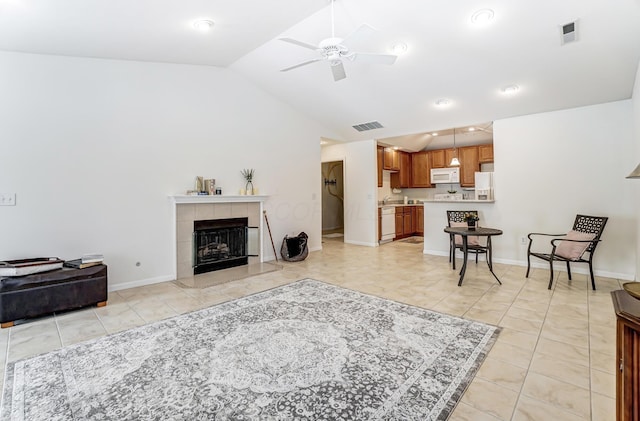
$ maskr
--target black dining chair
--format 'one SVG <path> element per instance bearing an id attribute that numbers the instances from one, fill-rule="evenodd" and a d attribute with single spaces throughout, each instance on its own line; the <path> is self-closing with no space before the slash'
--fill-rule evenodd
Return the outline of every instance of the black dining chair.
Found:
<path id="1" fill-rule="evenodd" d="M 478 212 L 475 210 L 468 211 L 448 210 L 447 213 L 448 227 L 467 227 L 468 225 L 465 219 L 465 214 L 474 214 L 478 217 Z M 486 245 L 480 244 L 479 237 L 475 236 L 467 236 L 467 253 L 475 253 L 475 257 L 476 265 L 478 262 L 478 254 L 486 254 L 488 249 Z M 458 235 L 450 234 L 450 241 L 449 260 L 453 265 L 453 269 L 455 269 L 455 249 L 463 251 L 462 237 Z"/>
<path id="2" fill-rule="evenodd" d="M 550 270 L 550 276 L 548 289 L 551 289 L 554 274 L 553 269 L 553 265 L 554 261 L 561 261 L 566 262 L 567 271 L 569 281 L 571 277 L 570 263 L 587 263 L 589 266 L 590 277 L 593 290 L 596 290 L 592 262 L 595 251 L 609 217 L 602 217 L 582 215 L 578 214 L 575 219 L 572 230 L 565 234 L 528 233 L 529 242 L 527 253 L 527 268 L 526 277 L 529 277 L 530 267 L 530 257 L 533 256 L 549 262 Z M 533 240 L 535 236 L 557 237 L 550 241 L 551 248 L 550 252 L 532 252 Z"/>

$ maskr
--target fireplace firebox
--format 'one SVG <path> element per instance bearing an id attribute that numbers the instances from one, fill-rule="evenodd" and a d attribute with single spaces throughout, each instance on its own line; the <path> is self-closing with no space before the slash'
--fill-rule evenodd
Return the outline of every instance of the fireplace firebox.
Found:
<path id="1" fill-rule="evenodd" d="M 228 219 L 204 220 L 194 221 L 193 244 L 193 266 L 194 274 L 199 274 L 248 264 L 248 218 L 230 218 Z"/>

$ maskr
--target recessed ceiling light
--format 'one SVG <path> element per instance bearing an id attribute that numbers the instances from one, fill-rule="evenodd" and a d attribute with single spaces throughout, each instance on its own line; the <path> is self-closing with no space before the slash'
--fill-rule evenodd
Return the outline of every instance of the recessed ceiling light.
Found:
<path id="1" fill-rule="evenodd" d="M 468 131 L 471 132 L 475 131 L 475 127 L 470 127 L 469 126 Z"/>
<path id="2" fill-rule="evenodd" d="M 397 55 L 399 55 L 404 54 L 407 50 L 408 49 L 407 44 L 400 42 L 398 42 L 392 45 L 392 52 Z"/>
<path id="3" fill-rule="evenodd" d="M 450 105 L 451 103 L 450 99 L 442 98 L 437 100 L 436 100 L 434 104 L 438 107 L 445 107 Z"/>
<path id="4" fill-rule="evenodd" d="M 394 146 L 393 148 L 394 150 L 398 150 L 401 149 L 397 146 Z"/>
<path id="5" fill-rule="evenodd" d="M 480 9 L 472 14 L 471 18 L 471 22 L 475 24 L 486 24 L 493 20 L 494 16 L 494 14 L 493 10 L 489 9 Z"/>
<path id="6" fill-rule="evenodd" d="M 518 85 L 508 85 L 501 88 L 501 92 L 506 95 L 512 95 L 516 94 L 519 90 L 520 89 Z"/>
<path id="7" fill-rule="evenodd" d="M 437 136 L 440 134 L 438 132 L 434 132 L 430 134 L 433 136 Z"/>
<path id="8" fill-rule="evenodd" d="M 214 22 L 212 20 L 208 19 L 199 19 L 195 21 L 194 21 L 192 25 L 195 29 L 204 32 L 208 31 L 214 26 Z"/>

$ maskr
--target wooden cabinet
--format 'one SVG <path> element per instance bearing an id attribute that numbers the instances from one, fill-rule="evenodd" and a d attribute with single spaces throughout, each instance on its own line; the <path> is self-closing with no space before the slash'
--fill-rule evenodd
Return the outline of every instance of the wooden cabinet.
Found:
<path id="1" fill-rule="evenodd" d="M 390 175 L 391 188 L 407 188 L 411 186 L 411 154 L 404 152 L 400 151 L 396 153 L 398 153 L 400 162 L 399 171 Z"/>
<path id="2" fill-rule="evenodd" d="M 403 237 L 404 229 L 404 219 L 403 210 L 404 210 L 402 206 L 399 206 L 395 208 L 395 238 L 393 239 L 399 239 Z"/>
<path id="3" fill-rule="evenodd" d="M 383 171 L 384 151 L 384 147 L 380 146 L 377 146 L 377 171 L 378 183 L 378 187 L 382 187 L 383 185 Z"/>
<path id="4" fill-rule="evenodd" d="M 381 208 L 378 208 L 378 241 L 381 241 L 381 236 L 382 236 L 381 232 L 382 220 L 382 212 Z"/>
<path id="5" fill-rule="evenodd" d="M 487 144 L 485 145 L 479 145 L 478 148 L 478 157 L 479 163 L 491 163 L 494 161 L 493 150 L 493 144 Z"/>
<path id="6" fill-rule="evenodd" d="M 417 188 L 428 188 L 432 187 L 430 180 L 430 171 L 431 167 L 430 162 L 430 152 L 423 151 L 411 154 L 411 181 L 410 187 Z"/>
<path id="7" fill-rule="evenodd" d="M 414 231 L 412 225 L 413 225 L 412 220 L 412 215 L 411 208 L 413 208 L 409 206 L 405 206 L 403 210 L 403 236 L 408 236 L 412 235 Z"/>
<path id="8" fill-rule="evenodd" d="M 616 358 L 615 362 L 616 368 L 616 421 L 636 421 L 640 419 L 640 300 L 635 299 L 624 290 L 618 290 L 611 292 L 617 318 L 616 327 Z"/>
<path id="9" fill-rule="evenodd" d="M 423 236 L 424 234 L 424 208 L 421 206 L 416 206 L 416 235 Z"/>
<path id="10" fill-rule="evenodd" d="M 459 160 L 460 158 L 459 152 L 460 154 L 459 148 L 449 148 L 451 149 L 446 149 L 444 150 L 445 154 L 445 167 L 450 167 L 450 164 L 454 156 L 458 157 Z"/>
<path id="11" fill-rule="evenodd" d="M 461 187 L 475 187 L 475 172 L 479 171 L 480 167 L 478 159 L 478 146 L 470 146 L 459 148 L 459 159 L 461 164 L 460 169 L 460 183 Z"/>
<path id="12" fill-rule="evenodd" d="M 399 171 L 400 167 L 400 159 L 399 152 L 392 148 L 388 147 L 384 148 L 383 165 L 383 169 L 388 170 L 395 171 Z"/>
<path id="13" fill-rule="evenodd" d="M 445 154 L 445 150 L 443 149 L 439 149 L 441 150 L 435 150 L 429 151 L 431 163 L 431 168 L 444 168 L 449 164 L 446 160 Z"/>

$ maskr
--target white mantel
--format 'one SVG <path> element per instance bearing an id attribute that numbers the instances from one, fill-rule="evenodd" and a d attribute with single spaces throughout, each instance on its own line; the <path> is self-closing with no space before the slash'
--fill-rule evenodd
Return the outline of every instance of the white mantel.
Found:
<path id="1" fill-rule="evenodd" d="M 188 203 L 241 203 L 264 202 L 268 199 L 269 195 L 174 195 L 169 197 L 177 204 Z"/>
<path id="2" fill-rule="evenodd" d="M 188 222 L 192 225 L 198 210 L 205 211 L 213 204 L 216 215 L 219 211 L 224 214 L 222 218 L 231 217 L 239 217 L 248 216 L 251 224 L 251 221 L 259 227 L 260 238 L 259 243 L 259 257 L 254 259 L 259 259 L 259 262 L 264 262 L 264 252 L 263 248 L 264 236 L 264 222 L 263 218 L 264 208 L 264 202 L 270 197 L 267 195 L 174 195 L 169 197 L 173 203 L 173 218 L 174 226 L 173 233 L 174 255 L 173 263 L 174 265 L 174 279 L 182 278 L 187 270 L 183 262 L 178 270 L 179 243 L 184 247 L 186 247 L 184 232 L 187 228 L 184 221 L 178 221 L 178 207 L 180 207 L 182 212 L 193 212 L 193 217 L 189 216 Z M 254 209 L 247 214 L 235 214 L 235 212 L 247 212 L 246 206 Z M 213 214 L 211 216 L 204 219 L 220 219 L 221 217 Z M 187 209 L 192 205 L 196 206 L 195 211 Z M 185 251 L 181 248 L 180 256 L 184 256 Z M 248 205 L 242 206 L 243 203 Z"/>

